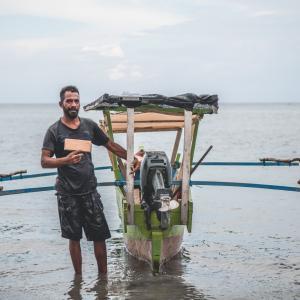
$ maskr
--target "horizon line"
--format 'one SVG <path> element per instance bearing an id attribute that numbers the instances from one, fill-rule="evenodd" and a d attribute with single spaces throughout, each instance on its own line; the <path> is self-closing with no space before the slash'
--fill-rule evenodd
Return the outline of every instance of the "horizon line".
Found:
<path id="1" fill-rule="evenodd" d="M 285 105 L 294 104 L 300 104 L 300 101 L 278 102 L 234 102 L 236 101 L 229 102 L 225 101 L 227 102 L 221 102 L 221 104 L 243 104 L 247 105 L 252 104 L 287 104 Z M 59 103 L 57 102 L 0 102 L 0 105 L 20 104 L 25 105 L 45 105 L 43 104 L 50 105 L 55 105 Z M 81 102 L 81 105 L 85 105 L 91 103 L 85 102 Z"/>

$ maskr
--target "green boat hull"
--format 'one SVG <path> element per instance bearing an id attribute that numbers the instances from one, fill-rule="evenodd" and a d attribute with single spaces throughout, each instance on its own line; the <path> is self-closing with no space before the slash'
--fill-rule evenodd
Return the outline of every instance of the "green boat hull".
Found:
<path id="1" fill-rule="evenodd" d="M 134 208 L 134 225 L 129 225 L 127 222 L 127 202 L 121 190 L 117 187 L 116 190 L 116 194 L 120 218 L 122 222 L 124 241 L 127 251 L 133 256 L 141 260 L 149 262 L 154 272 L 159 272 L 160 266 L 173 257 L 179 252 L 181 248 L 185 225 L 181 225 L 181 213 L 180 206 L 170 212 L 170 225 L 168 229 L 164 230 L 160 230 L 160 223 L 154 211 L 151 214 L 151 230 L 148 230 L 145 221 L 144 211 L 137 203 Z M 188 219 L 187 228 L 190 233 L 191 231 L 193 203 L 190 199 L 188 207 Z"/>

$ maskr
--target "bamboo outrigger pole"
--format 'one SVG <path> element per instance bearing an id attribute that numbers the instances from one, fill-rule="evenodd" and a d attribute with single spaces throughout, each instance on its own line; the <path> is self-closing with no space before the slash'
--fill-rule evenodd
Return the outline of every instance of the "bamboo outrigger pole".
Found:
<path id="1" fill-rule="evenodd" d="M 300 163 L 300 158 L 285 159 L 269 158 L 260 158 L 259 160 L 264 163 L 269 161 L 272 162 L 283 163 L 290 164 L 294 162 L 299 161 Z"/>
<path id="2" fill-rule="evenodd" d="M 22 174 L 27 173 L 27 170 L 20 170 L 13 172 L 4 174 L 0 174 L 0 178 L 2 179 L 3 178 L 7 178 L 7 177 L 11 178 L 13 176 L 20 174 L 22 177 Z"/>

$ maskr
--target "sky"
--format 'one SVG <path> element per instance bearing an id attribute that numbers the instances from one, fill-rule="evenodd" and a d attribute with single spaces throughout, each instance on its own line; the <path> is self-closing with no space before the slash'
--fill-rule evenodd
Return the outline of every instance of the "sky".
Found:
<path id="1" fill-rule="evenodd" d="M 89 103 L 105 93 L 120 94 L 127 92 L 140 94 L 157 93 L 172 96 L 188 92 L 199 94 L 219 94 L 220 103 L 240 102 L 245 103 L 267 102 L 300 103 L 299 89 L 300 67 L 300 0 L 175 0 L 112 0 L 108 1 L 94 0 L 0 0 L 0 103 L 57 103 L 61 87 L 72 83 L 80 89 L 81 103 Z"/>

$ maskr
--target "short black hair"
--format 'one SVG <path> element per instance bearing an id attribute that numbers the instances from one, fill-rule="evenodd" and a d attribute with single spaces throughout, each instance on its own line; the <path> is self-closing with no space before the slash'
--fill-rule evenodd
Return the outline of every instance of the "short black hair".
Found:
<path id="1" fill-rule="evenodd" d="M 61 103 L 64 99 L 64 96 L 66 91 L 75 92 L 79 94 L 79 91 L 77 87 L 72 85 L 68 85 L 68 86 L 63 87 L 60 92 L 60 101 Z"/>

